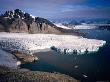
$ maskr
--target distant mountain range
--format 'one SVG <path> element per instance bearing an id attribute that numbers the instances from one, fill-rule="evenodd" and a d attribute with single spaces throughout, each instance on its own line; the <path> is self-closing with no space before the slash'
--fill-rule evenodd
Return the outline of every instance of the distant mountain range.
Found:
<path id="1" fill-rule="evenodd" d="M 103 19 L 99 18 L 95 19 L 88 19 L 90 18 L 86 19 L 74 18 L 63 18 L 59 19 L 49 19 L 55 23 L 59 23 L 73 25 L 81 25 L 82 23 L 91 24 L 110 24 L 110 19 Z"/>
<path id="2" fill-rule="evenodd" d="M 82 33 L 80 33 L 74 30 L 62 28 L 59 26 L 55 25 L 55 23 L 63 23 L 61 24 L 67 26 L 74 25 L 72 26 L 76 25 L 74 26 L 78 25 L 82 25 L 82 23 L 89 24 L 96 24 L 94 25 L 98 26 L 99 29 L 110 29 L 110 20 L 100 20 L 102 19 L 98 20 L 81 20 L 77 21 L 79 20 L 69 19 L 65 19 L 55 20 L 52 22 L 51 22 L 48 20 L 40 17 L 36 17 L 28 13 L 24 12 L 23 11 L 19 9 L 16 9 L 12 11 L 7 11 L 3 14 L 0 15 L 0 32 L 7 32 L 22 33 L 27 33 L 34 34 L 38 33 L 53 34 L 67 34 L 82 35 Z"/>
<path id="3" fill-rule="evenodd" d="M 7 11 L 3 14 L 0 15 L 0 32 L 10 32 L 25 33 L 53 33 L 57 34 L 62 32 L 58 29 L 58 27 L 56 26 L 48 20 L 43 18 L 37 17 L 32 16 L 31 14 L 27 13 L 24 12 L 19 9 L 17 9 L 13 11 Z"/>

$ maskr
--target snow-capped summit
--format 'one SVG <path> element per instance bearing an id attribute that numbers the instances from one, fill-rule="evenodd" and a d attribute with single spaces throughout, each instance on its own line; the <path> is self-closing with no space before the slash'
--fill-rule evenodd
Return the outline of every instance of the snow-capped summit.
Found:
<path id="1" fill-rule="evenodd" d="M 34 20 L 35 21 L 36 16 L 33 16 L 31 13 L 30 15 Z"/>

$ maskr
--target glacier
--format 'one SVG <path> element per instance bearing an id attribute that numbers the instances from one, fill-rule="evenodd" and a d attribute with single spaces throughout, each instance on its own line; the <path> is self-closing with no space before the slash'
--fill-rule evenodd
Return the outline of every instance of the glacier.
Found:
<path id="1" fill-rule="evenodd" d="M 72 30 L 73 29 L 98 29 L 99 25 L 97 24 L 98 25 L 94 24 L 89 24 L 83 23 L 79 25 L 70 25 L 66 26 L 61 23 L 54 23 L 56 26 L 60 28 Z"/>
<path id="2" fill-rule="evenodd" d="M 31 55 L 32 55 L 40 50 L 46 49 L 48 48 L 54 50 L 54 51 L 66 54 L 83 54 L 87 52 L 95 52 L 99 50 L 99 48 L 103 46 L 103 45 L 107 42 L 102 40 L 90 39 L 84 38 L 80 36 L 68 35 L 63 35 L 47 34 L 35 34 L 19 33 L 11 33 L 1 32 L 0 35 L 0 48 L 4 50 L 7 50 L 12 52 L 17 51 Z"/>
<path id="3" fill-rule="evenodd" d="M 92 24 L 87 24 L 86 23 L 79 25 L 75 25 L 75 26 L 71 28 L 75 29 L 98 29 L 98 25 Z"/>

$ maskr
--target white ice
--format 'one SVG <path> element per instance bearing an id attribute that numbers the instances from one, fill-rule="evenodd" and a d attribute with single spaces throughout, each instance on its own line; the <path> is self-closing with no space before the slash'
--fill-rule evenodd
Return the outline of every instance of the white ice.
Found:
<path id="1" fill-rule="evenodd" d="M 80 25 L 76 25 L 72 28 L 75 29 L 94 29 L 98 28 L 98 26 L 93 24 L 86 24 L 84 23 Z"/>
<path id="2" fill-rule="evenodd" d="M 64 29 L 72 29 L 60 23 L 54 23 L 56 26 Z"/>

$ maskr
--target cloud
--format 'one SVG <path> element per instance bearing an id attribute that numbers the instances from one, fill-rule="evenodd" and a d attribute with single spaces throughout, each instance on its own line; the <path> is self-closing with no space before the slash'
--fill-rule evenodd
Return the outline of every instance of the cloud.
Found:
<path id="1" fill-rule="evenodd" d="M 83 6 L 85 7 L 81 6 L 84 8 L 77 8 L 79 7 L 70 9 L 67 11 L 67 10 L 63 12 L 56 16 L 61 17 L 67 18 L 65 17 L 72 18 L 110 18 L 110 8 L 109 7 L 107 8 L 99 8 L 87 7 Z"/>
<path id="2" fill-rule="evenodd" d="M 107 5 L 109 1 L 107 0 L 103 0 L 105 1 L 101 0 L 1 0 L 0 3 L 0 11 L 3 12 L 7 10 L 12 10 L 18 8 L 24 10 L 26 12 L 28 12 L 36 16 L 39 16 L 47 18 L 64 17 L 107 17 L 109 16 L 110 18 L 110 6 Z M 99 1 L 103 1 L 104 2 L 101 2 Z M 106 2 L 106 6 L 105 4 Z"/>
<path id="3" fill-rule="evenodd" d="M 5 0 L 1 1 L 0 7 L 3 8 L 8 8 L 6 9 L 11 8 L 11 9 L 16 8 L 31 8 L 42 9 L 46 9 L 50 10 L 51 8 L 51 10 L 54 9 L 55 9 L 61 6 L 66 4 L 70 4 L 74 5 L 77 4 L 82 3 L 86 0 Z"/>

